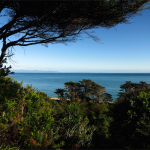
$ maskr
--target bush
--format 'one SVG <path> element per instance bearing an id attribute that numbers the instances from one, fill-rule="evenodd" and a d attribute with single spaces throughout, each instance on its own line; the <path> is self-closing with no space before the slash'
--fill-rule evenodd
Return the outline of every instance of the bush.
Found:
<path id="1" fill-rule="evenodd" d="M 60 134 L 63 135 L 63 139 L 65 142 L 65 147 L 62 148 L 71 148 L 75 146 L 76 146 L 76 148 L 82 147 L 86 147 L 90 146 L 90 145 L 92 138 L 93 133 L 96 129 L 96 127 L 94 126 L 90 126 L 88 125 L 89 121 L 87 117 L 83 118 L 83 113 L 80 108 L 80 105 L 75 103 L 76 102 L 71 102 L 65 109 L 65 111 L 63 113 L 63 117 L 59 122 L 61 128 L 60 132 L 61 130 Z"/>
<path id="2" fill-rule="evenodd" d="M 14 81 L 15 82 L 10 82 L 7 87 L 5 86 L 0 86 L 1 90 L 0 91 L 0 95 L 2 99 L 3 97 L 3 104 L 1 100 L 0 125 L 1 123 L 0 129 L 1 127 L 0 134 L 0 144 L 4 144 L 3 147 L 9 146 L 11 143 L 15 143 L 16 140 L 17 142 L 17 146 L 21 146 L 21 148 L 46 148 L 46 147 L 53 148 L 57 148 L 63 145 L 63 140 L 56 144 L 55 142 L 59 137 L 58 132 L 59 128 L 55 124 L 55 120 L 52 113 L 54 112 L 57 113 L 55 108 L 57 108 L 52 105 L 48 105 L 44 106 L 49 102 L 44 100 L 45 97 L 46 96 L 39 92 L 37 94 L 33 88 L 32 90 L 32 85 L 27 87 L 25 92 L 23 87 L 21 86 L 22 82 L 21 84 Z M 1 82 L 5 84 L 4 80 L 6 80 L 6 78 L 1 78 Z M 48 144 L 45 144 L 45 140 L 46 142 Z M 12 139 L 14 140 L 9 140 Z"/>
<path id="3" fill-rule="evenodd" d="M 149 86 L 148 88 L 147 84 L 143 84 L 143 86 L 141 86 L 134 84 L 128 84 L 128 86 L 126 85 L 126 91 L 120 95 L 120 96 L 116 102 L 116 103 L 111 109 L 111 115 L 113 119 L 113 123 L 112 121 L 110 128 L 111 137 L 113 140 L 112 147 L 115 148 L 129 148 L 133 149 L 137 148 L 140 149 L 149 147 L 149 138 L 150 118 L 150 93 L 148 92 Z M 138 88 L 135 87 L 139 86 L 138 87 Z"/>

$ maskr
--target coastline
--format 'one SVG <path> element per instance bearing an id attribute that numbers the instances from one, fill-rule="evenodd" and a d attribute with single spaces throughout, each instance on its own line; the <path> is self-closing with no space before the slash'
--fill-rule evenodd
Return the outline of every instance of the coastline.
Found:
<path id="1" fill-rule="evenodd" d="M 51 97 L 52 100 L 60 100 L 60 98 L 53 98 Z M 114 102 L 108 102 L 106 103 L 114 104 Z M 70 101 L 70 99 L 66 99 L 69 101 Z M 98 103 L 102 103 L 104 102 L 100 102 Z M 90 102 L 92 102 L 91 100 Z"/>
<path id="2" fill-rule="evenodd" d="M 60 100 L 60 98 L 53 98 L 51 97 L 52 100 Z M 70 102 L 70 99 L 66 99 L 69 100 Z"/>

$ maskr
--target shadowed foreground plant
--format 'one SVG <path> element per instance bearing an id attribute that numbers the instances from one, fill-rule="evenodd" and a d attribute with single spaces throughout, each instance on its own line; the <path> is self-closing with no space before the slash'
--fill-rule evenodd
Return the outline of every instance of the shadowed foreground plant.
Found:
<path id="1" fill-rule="evenodd" d="M 112 146 L 115 148 L 142 149 L 150 147 L 149 140 L 150 142 L 150 130 L 149 132 L 150 126 L 150 100 L 149 85 L 143 82 L 140 82 L 140 84 L 130 83 L 132 82 L 126 82 L 129 83 L 121 86 L 125 89 L 125 92 L 120 93 L 120 97 L 119 97 L 111 111 L 112 113 L 113 121 L 111 125 L 110 131 L 112 136 L 113 142 Z"/>

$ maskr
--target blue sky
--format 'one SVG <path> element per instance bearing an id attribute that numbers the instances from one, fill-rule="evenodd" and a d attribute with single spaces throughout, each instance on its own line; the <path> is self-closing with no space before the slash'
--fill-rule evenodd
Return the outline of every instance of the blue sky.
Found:
<path id="1" fill-rule="evenodd" d="M 13 63 L 8 60 L 7 66 L 12 65 L 12 70 L 40 70 L 47 71 L 70 72 L 78 72 L 101 73 L 150 73 L 150 14 L 150 10 L 143 10 L 141 15 L 136 15 L 128 20 L 132 24 L 120 24 L 110 29 L 102 28 L 86 30 L 89 32 L 93 31 L 96 33 L 90 33 L 96 36 L 100 39 L 100 43 L 95 42 L 92 38 L 89 38 L 87 34 L 83 34 L 77 39 L 84 39 L 82 40 L 77 40 L 75 43 L 71 42 L 67 43 L 67 46 L 61 43 L 51 44 L 48 45 L 48 48 L 39 44 L 26 47 L 16 46 L 14 51 L 12 52 L 16 54 L 10 58 L 17 63 Z M 15 36 L 11 38 L 16 38 Z M 2 46 L 1 42 L 0 46 Z"/>

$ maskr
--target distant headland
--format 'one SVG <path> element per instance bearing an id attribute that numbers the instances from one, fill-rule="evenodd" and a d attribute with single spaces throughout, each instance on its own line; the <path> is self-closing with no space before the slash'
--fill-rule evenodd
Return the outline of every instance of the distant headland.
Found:
<path id="1" fill-rule="evenodd" d="M 36 70 L 12 70 L 12 72 L 19 73 L 61 73 L 57 71 L 50 71 Z"/>

